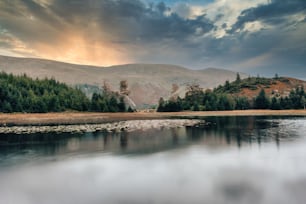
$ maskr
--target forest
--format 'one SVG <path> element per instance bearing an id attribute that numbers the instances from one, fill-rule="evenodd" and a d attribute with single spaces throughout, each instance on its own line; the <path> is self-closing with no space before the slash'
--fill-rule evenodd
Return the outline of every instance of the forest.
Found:
<path id="1" fill-rule="evenodd" d="M 0 112 L 9 113 L 15 112 L 36 113 L 73 111 L 110 112 L 119 112 L 134 111 L 125 104 L 124 96 L 106 89 L 98 93 L 93 93 L 91 97 L 86 96 L 79 88 L 74 88 L 59 82 L 54 79 L 33 79 L 25 75 L 16 76 L 2 72 L 0 74 Z M 160 98 L 157 110 L 159 112 L 174 112 L 187 110 L 198 111 L 238 110 L 255 109 L 271 109 L 275 110 L 290 109 L 305 109 L 306 101 L 306 94 L 302 85 L 295 88 L 286 96 L 267 96 L 264 89 L 260 90 L 257 96 L 250 98 L 236 94 L 243 88 L 247 88 L 252 90 L 256 89 L 261 85 L 268 86 L 276 80 L 286 80 L 284 79 L 273 79 L 257 77 L 251 77 L 242 80 L 238 73 L 236 80 L 231 83 L 227 81 L 213 90 L 203 90 L 200 86 L 195 84 L 187 86 L 185 97 L 173 96 L 168 100 Z M 122 88 L 126 88 L 127 84 L 124 80 L 120 86 Z M 127 94 L 125 90 L 120 92 Z"/>
<path id="2" fill-rule="evenodd" d="M 127 108 L 122 97 L 117 94 L 112 92 L 94 93 L 90 99 L 79 89 L 70 87 L 68 85 L 59 82 L 54 79 L 33 79 L 25 75 L 19 76 L 14 76 L 14 75 L 1 72 L 0 75 L 0 112 L 9 113 L 15 112 L 38 113 L 72 111 L 84 111 L 107 112 L 125 112 Z"/>
<path id="3" fill-rule="evenodd" d="M 212 90 L 208 89 L 204 90 L 196 84 L 187 86 L 187 91 L 184 98 L 176 97 L 172 97 L 167 101 L 162 98 L 160 98 L 157 110 L 159 112 L 174 112 L 187 110 L 198 111 L 211 111 L 234 110 L 259 109 L 270 109 L 274 110 L 293 109 L 305 109 L 306 101 L 306 94 L 302 85 L 291 90 L 290 94 L 287 96 L 276 96 L 270 97 L 266 94 L 264 89 L 262 88 L 257 96 L 250 98 L 238 95 L 242 88 L 247 88 L 253 90 L 257 89 L 261 85 L 268 86 L 276 80 L 286 80 L 282 78 L 274 78 L 274 79 L 258 77 L 250 77 L 241 81 L 239 74 L 237 74 L 237 79 L 233 82 L 226 81 L 224 85 L 221 85 Z"/>

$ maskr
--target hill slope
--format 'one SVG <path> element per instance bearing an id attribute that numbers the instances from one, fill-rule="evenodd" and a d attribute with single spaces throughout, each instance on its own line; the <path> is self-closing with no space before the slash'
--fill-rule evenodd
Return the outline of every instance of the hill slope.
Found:
<path id="1" fill-rule="evenodd" d="M 266 78 L 257 78 L 253 77 L 244 79 L 239 82 L 233 82 L 228 84 L 228 86 L 224 85 L 217 88 L 215 92 L 224 93 L 228 93 L 237 96 L 243 96 L 251 99 L 257 96 L 262 89 L 263 89 L 268 97 L 284 97 L 289 96 L 290 92 L 298 88 L 302 88 L 306 89 L 306 81 L 301 80 L 293 78 L 285 77 L 281 77 L 276 79 Z"/>
<path id="2" fill-rule="evenodd" d="M 182 67 L 174 65 L 156 64 L 132 64 L 107 67 L 101 67 L 72 64 L 42 59 L 24 58 L 20 58 L 0 56 L 0 70 L 5 72 L 19 75 L 25 73 L 30 77 L 37 78 L 53 77 L 58 81 L 73 85 L 87 84 L 101 87 L 105 82 L 109 85 L 111 89 L 115 91 L 119 90 L 119 84 L 121 80 L 127 80 L 130 91 L 130 98 L 139 106 L 155 104 L 157 104 L 159 97 L 169 98 L 172 88 L 172 84 L 178 84 L 181 96 L 185 91 L 185 87 L 187 84 L 196 83 L 205 88 L 212 88 L 224 83 L 225 80 L 233 81 L 236 77 L 236 73 L 229 71 L 217 69 L 192 70 Z M 246 77 L 246 75 L 241 74 L 242 78 Z"/>
<path id="3" fill-rule="evenodd" d="M 167 101 L 163 100 L 159 100 L 158 112 L 172 112 L 185 110 L 202 111 L 244 110 L 249 109 L 271 109 L 275 110 L 290 109 L 306 109 L 306 94 L 305 92 L 306 82 L 292 78 L 278 77 L 273 79 L 269 78 L 251 77 L 242 80 L 237 77 L 237 80 L 231 83 L 227 81 L 225 83 L 212 90 L 204 90 L 199 87 L 194 85 L 187 93 L 185 98 L 173 98 Z"/>

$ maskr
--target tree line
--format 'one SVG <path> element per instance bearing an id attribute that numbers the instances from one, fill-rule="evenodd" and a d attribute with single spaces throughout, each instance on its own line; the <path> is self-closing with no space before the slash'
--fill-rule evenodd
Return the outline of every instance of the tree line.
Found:
<path id="1" fill-rule="evenodd" d="M 306 95 L 303 86 L 297 87 L 291 91 L 289 95 L 284 97 L 268 97 L 266 94 L 264 89 L 261 89 L 258 95 L 251 99 L 244 96 L 239 96 L 235 93 L 239 92 L 241 88 L 245 88 L 256 89 L 258 84 L 269 86 L 274 81 L 270 79 L 257 77 L 250 77 L 242 81 L 238 73 L 235 81 L 231 83 L 226 81 L 224 85 L 219 86 L 213 90 L 204 90 L 195 84 L 187 86 L 187 91 L 184 98 L 176 97 L 166 101 L 162 98 L 160 98 L 157 110 L 159 112 L 174 112 L 186 110 L 199 111 L 211 111 L 234 110 L 259 109 L 272 109 L 276 110 L 287 109 L 305 109 L 306 101 Z"/>
<path id="2" fill-rule="evenodd" d="M 68 85 L 59 82 L 54 79 L 33 79 L 25 75 L 20 76 L 16 76 L 2 72 L 0 74 L 0 112 L 10 113 L 13 112 L 41 113 L 50 112 L 75 111 L 87 111 L 110 112 L 123 112 L 127 110 L 124 100 L 120 95 L 111 92 L 95 93 L 89 99 L 80 89 L 69 87 Z"/>

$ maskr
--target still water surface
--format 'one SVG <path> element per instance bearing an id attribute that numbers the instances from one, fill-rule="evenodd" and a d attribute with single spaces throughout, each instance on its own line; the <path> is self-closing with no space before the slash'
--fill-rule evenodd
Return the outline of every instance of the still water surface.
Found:
<path id="1" fill-rule="evenodd" d="M 141 131 L 129 133 L 90 133 L 78 135 L 64 134 L 0 135 L 0 203 L 7 204 L 43 204 L 66 203 L 81 204 L 85 203 L 100 204 L 156 204 L 210 203 L 223 204 L 237 204 L 242 203 L 255 204 L 266 203 L 272 204 L 305 203 L 306 197 L 306 117 L 211 117 L 205 119 L 210 122 L 210 126 Z"/>

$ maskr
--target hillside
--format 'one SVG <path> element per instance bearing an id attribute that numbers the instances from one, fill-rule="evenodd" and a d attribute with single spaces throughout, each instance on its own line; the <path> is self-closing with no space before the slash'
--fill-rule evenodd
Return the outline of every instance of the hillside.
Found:
<path id="1" fill-rule="evenodd" d="M 306 82 L 298 79 L 286 77 L 274 78 L 257 78 L 253 77 L 249 78 L 243 79 L 239 82 L 236 81 L 223 86 L 219 86 L 216 90 L 216 92 L 223 93 L 227 93 L 232 94 L 236 96 L 243 96 L 252 99 L 259 94 L 259 92 L 263 89 L 268 97 L 284 97 L 289 96 L 290 92 L 298 87 L 302 87 L 306 90 Z"/>
<path id="2" fill-rule="evenodd" d="M 148 104 L 148 105 L 157 104 L 160 97 L 169 98 L 172 88 L 172 84 L 176 84 L 179 86 L 178 95 L 184 95 L 185 91 L 185 86 L 188 84 L 196 83 L 205 88 L 212 88 L 217 86 L 227 80 L 231 81 L 235 79 L 236 73 L 230 71 L 212 68 L 200 70 L 192 70 L 182 67 L 174 65 L 156 64 L 131 64 L 106 67 L 101 67 L 81 65 L 72 64 L 42 59 L 20 58 L 0 56 L 0 71 L 3 71 L 19 75 L 25 73 L 30 77 L 42 79 L 46 77 L 53 77 L 57 80 L 73 86 L 86 84 L 95 86 L 96 87 L 102 87 L 106 82 L 113 91 L 119 91 L 119 82 L 122 80 L 127 80 L 130 91 L 130 98 L 135 102 L 138 107 Z M 241 74 L 242 78 L 246 77 L 246 75 Z"/>
<path id="3" fill-rule="evenodd" d="M 173 112 L 185 110 L 200 111 L 212 111 L 235 110 L 260 109 L 271 109 L 275 110 L 292 109 L 306 109 L 306 91 L 305 93 L 306 82 L 297 79 L 281 77 L 282 78 L 272 78 L 249 77 L 246 79 L 241 79 L 238 74 L 236 80 L 232 82 L 226 81 L 224 85 L 220 85 L 216 88 L 212 90 L 209 89 L 205 90 L 198 86 L 191 86 L 186 94 L 186 98 L 172 98 L 169 100 L 160 99 L 157 111 L 160 112 Z"/>

